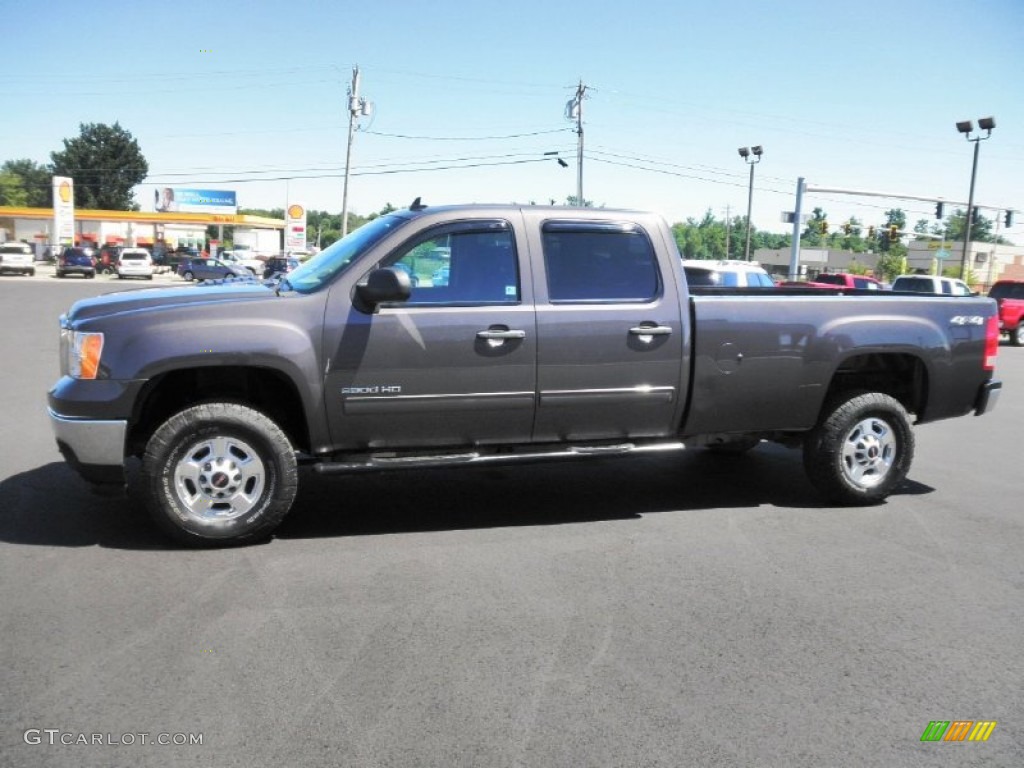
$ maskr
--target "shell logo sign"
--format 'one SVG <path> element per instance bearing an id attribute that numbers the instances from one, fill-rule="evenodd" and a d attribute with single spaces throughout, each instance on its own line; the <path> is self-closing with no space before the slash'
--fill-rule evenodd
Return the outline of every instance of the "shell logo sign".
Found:
<path id="1" fill-rule="evenodd" d="M 286 226 L 284 234 L 284 246 L 287 251 L 304 250 L 306 246 L 306 212 L 304 206 L 293 202 L 286 207 Z"/>
<path id="2" fill-rule="evenodd" d="M 74 243 L 74 204 L 73 181 L 72 177 L 53 176 L 51 181 L 53 196 L 53 230 L 52 235 L 54 243 L 65 245 Z"/>

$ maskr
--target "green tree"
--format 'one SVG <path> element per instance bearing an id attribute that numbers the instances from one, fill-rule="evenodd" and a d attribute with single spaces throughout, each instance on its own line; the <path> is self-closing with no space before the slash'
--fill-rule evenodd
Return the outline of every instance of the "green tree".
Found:
<path id="1" fill-rule="evenodd" d="M 966 231 L 966 211 L 958 208 L 947 220 L 948 240 L 963 242 Z M 971 230 L 971 240 L 977 242 L 993 242 L 993 221 L 980 214 L 976 223 L 972 223 Z"/>
<path id="2" fill-rule="evenodd" d="M 900 246 L 900 248 L 893 249 L 880 255 L 877 260 L 875 270 L 875 276 L 887 282 L 891 282 L 898 276 L 906 273 L 907 268 L 907 264 L 905 255 L 906 251 L 905 247 Z"/>
<path id="3" fill-rule="evenodd" d="M 899 234 L 894 237 L 890 236 L 891 227 L 895 226 L 897 230 L 902 231 L 906 228 L 906 214 L 900 209 L 891 209 L 885 213 L 886 223 L 877 234 L 877 246 L 879 251 L 886 253 L 893 251 L 899 251 L 899 247 L 903 247 L 902 256 L 906 254 L 906 248 L 901 245 Z"/>
<path id="4" fill-rule="evenodd" d="M 11 206 L 23 206 L 27 205 L 28 195 L 21 178 L 15 174 L 5 171 L 0 171 L 0 205 Z"/>
<path id="5" fill-rule="evenodd" d="M 71 139 L 63 139 L 64 150 L 51 153 L 54 174 L 73 177 L 75 188 L 75 207 L 114 210 L 138 210 L 138 204 L 133 201 L 132 188 L 147 178 L 148 165 L 137 142 L 132 134 L 115 122 L 113 126 L 98 123 L 80 124 L 80 135 Z"/>
<path id="6" fill-rule="evenodd" d="M 371 213 L 368 217 L 366 217 L 365 221 L 371 221 L 379 217 L 395 211 L 396 209 L 389 201 L 381 210 L 375 213 Z"/>
<path id="7" fill-rule="evenodd" d="M 566 205 L 572 207 L 577 207 L 577 201 L 578 199 L 576 195 L 569 195 L 566 199 Z M 582 207 L 594 207 L 593 201 L 584 198 Z"/>
<path id="8" fill-rule="evenodd" d="M 805 228 L 801 236 L 802 242 L 807 246 L 823 246 L 826 242 L 826 235 L 823 234 L 823 225 L 827 225 L 827 213 L 821 207 L 815 207 L 812 212 L 812 216 L 807 220 Z"/>
<path id="9" fill-rule="evenodd" d="M 24 205 L 31 207 L 52 207 L 52 169 L 44 165 L 38 164 L 29 159 L 6 160 L 0 168 L 0 174 L 12 174 L 20 179 L 21 185 L 25 192 L 25 203 L 8 203 Z"/>

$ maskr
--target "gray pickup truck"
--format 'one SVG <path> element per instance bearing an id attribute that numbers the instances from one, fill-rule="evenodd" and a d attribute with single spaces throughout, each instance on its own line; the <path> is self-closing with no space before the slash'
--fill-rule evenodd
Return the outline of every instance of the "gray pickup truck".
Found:
<path id="1" fill-rule="evenodd" d="M 671 230 L 656 214 L 557 207 L 469 206 L 429 208 L 415 205 L 373 220 L 278 281 L 231 280 L 186 287 L 114 293 L 77 302 L 61 319 L 62 375 L 49 393 L 49 410 L 60 450 L 86 481 L 124 486 L 126 457 L 141 457 L 138 484 L 152 518 L 171 535 L 194 544 L 242 543 L 269 536 L 294 503 L 301 464 L 323 473 L 615 455 L 693 447 L 738 453 L 768 439 L 801 448 L 813 484 L 840 505 L 880 502 L 904 480 L 915 452 L 911 421 L 921 423 L 993 409 L 1002 385 L 993 375 L 999 333 L 995 302 L 989 299 L 898 295 L 873 291 L 840 296 L 794 289 L 689 289 Z"/>

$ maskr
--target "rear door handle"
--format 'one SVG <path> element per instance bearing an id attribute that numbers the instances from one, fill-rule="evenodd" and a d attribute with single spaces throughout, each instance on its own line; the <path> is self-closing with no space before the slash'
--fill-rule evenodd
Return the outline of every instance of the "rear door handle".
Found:
<path id="1" fill-rule="evenodd" d="M 638 336 L 663 336 L 670 335 L 672 331 L 671 327 L 658 325 L 646 326 L 641 326 L 633 327 L 628 330 L 630 334 Z"/>

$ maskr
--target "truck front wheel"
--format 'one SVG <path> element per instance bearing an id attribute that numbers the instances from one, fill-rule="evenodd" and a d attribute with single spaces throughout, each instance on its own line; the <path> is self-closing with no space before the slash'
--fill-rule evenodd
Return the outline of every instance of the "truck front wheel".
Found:
<path id="1" fill-rule="evenodd" d="M 1023 317 L 1017 327 L 1009 331 L 1009 339 L 1011 344 L 1015 346 L 1024 346 L 1024 319 Z"/>
<path id="2" fill-rule="evenodd" d="M 914 437 L 907 412 L 897 400 L 882 393 L 855 393 L 833 401 L 824 412 L 823 419 L 804 442 L 804 465 L 810 480 L 831 500 L 844 505 L 859 505 L 881 502 L 906 478 L 912 462 L 914 451 Z"/>
<path id="3" fill-rule="evenodd" d="M 149 511 L 158 526 L 178 540 L 194 545 L 218 545 L 250 543 L 269 536 L 289 511 L 297 492 L 298 476 L 294 451 L 286 435 L 273 421 L 254 409 L 234 403 L 207 403 L 188 408 L 174 415 L 156 430 L 148 442 L 142 462 L 141 488 Z"/>

